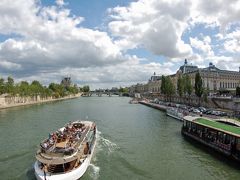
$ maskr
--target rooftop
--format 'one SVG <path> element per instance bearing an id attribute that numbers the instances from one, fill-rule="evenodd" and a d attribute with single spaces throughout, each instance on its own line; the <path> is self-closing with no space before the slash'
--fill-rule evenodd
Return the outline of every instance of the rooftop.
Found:
<path id="1" fill-rule="evenodd" d="M 199 118 L 195 119 L 195 122 L 198 122 L 196 123 L 201 124 L 205 126 L 212 127 L 216 129 L 231 133 L 236 135 L 240 135 L 240 127 L 238 127 L 222 123 L 214 121 L 209 120 L 202 118 Z"/>

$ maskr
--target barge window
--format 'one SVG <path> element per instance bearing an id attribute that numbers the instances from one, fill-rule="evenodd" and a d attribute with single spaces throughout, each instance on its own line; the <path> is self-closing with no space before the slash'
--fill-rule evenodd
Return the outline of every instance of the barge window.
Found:
<path id="1" fill-rule="evenodd" d="M 225 144 L 230 144 L 230 135 L 226 134 L 225 139 Z"/>
<path id="2" fill-rule="evenodd" d="M 237 141 L 236 148 L 239 152 L 240 150 L 240 138 L 237 138 Z"/>
<path id="3" fill-rule="evenodd" d="M 186 127 L 187 126 L 187 122 L 185 121 L 184 120 L 183 126 Z"/>
<path id="4" fill-rule="evenodd" d="M 194 123 L 192 123 L 192 128 L 194 132 L 196 129 L 196 124 Z"/>

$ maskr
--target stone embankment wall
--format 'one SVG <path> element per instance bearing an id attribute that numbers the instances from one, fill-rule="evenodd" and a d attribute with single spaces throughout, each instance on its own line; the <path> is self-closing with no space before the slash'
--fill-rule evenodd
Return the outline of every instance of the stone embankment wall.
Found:
<path id="1" fill-rule="evenodd" d="M 240 112 L 240 103 L 239 98 L 223 99 L 225 98 L 213 98 L 212 101 L 214 101 L 216 105 L 220 108 L 224 109 L 228 109 L 236 112 Z"/>
<path id="2" fill-rule="evenodd" d="M 12 96 L 14 97 L 8 96 L 0 96 L 0 109 L 3 108 L 5 108 L 19 106 L 32 104 L 41 103 L 47 102 L 56 101 L 67 99 L 76 98 L 81 96 L 81 94 L 77 94 L 75 95 L 69 95 L 62 98 L 44 97 L 37 96 L 31 97 L 26 97 Z"/>
<path id="3" fill-rule="evenodd" d="M 225 98 L 220 98 L 208 97 L 207 102 L 205 102 L 202 98 L 200 101 L 200 106 L 203 106 L 209 108 L 216 108 L 225 109 L 233 111 L 240 111 L 240 99 L 238 98 L 229 98 L 231 99 Z M 197 107 L 198 105 L 199 107 L 199 98 L 194 96 L 188 97 L 178 97 L 180 96 L 165 97 L 161 95 L 154 95 L 150 97 L 149 96 L 146 98 L 150 98 L 152 99 L 157 98 L 162 101 L 166 101 L 171 102 L 184 104 Z"/>

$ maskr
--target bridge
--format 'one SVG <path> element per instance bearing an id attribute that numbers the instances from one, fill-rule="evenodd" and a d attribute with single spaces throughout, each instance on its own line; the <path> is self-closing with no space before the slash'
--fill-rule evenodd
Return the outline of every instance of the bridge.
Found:
<path id="1" fill-rule="evenodd" d="M 91 91 L 83 93 L 82 96 L 88 97 L 95 96 L 101 97 L 104 96 L 110 96 L 108 97 L 115 96 L 129 96 L 129 93 L 125 93 L 117 91 L 104 91 L 94 90 L 96 91 Z"/>

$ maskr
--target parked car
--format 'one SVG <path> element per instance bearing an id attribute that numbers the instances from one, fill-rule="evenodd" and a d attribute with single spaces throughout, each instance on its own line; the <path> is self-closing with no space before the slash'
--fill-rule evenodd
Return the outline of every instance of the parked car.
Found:
<path id="1" fill-rule="evenodd" d="M 219 116 L 226 116 L 229 115 L 225 112 L 221 112 Z"/>
<path id="2" fill-rule="evenodd" d="M 199 113 L 202 112 L 198 109 L 193 109 L 193 113 Z"/>
<path id="3" fill-rule="evenodd" d="M 190 107 L 189 110 L 189 112 L 193 112 L 193 111 L 195 108 L 194 107 Z"/>
<path id="4" fill-rule="evenodd" d="M 211 112 L 214 110 L 209 109 L 207 110 L 206 110 L 205 114 L 209 115 L 213 113 Z"/>
<path id="5" fill-rule="evenodd" d="M 203 107 L 199 107 L 198 109 L 203 113 L 204 113 L 208 110 L 207 109 Z"/>

